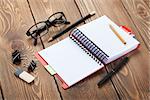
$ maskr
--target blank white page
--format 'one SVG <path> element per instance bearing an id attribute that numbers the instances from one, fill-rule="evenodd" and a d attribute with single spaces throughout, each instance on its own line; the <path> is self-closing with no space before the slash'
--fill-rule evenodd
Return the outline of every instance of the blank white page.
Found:
<path id="1" fill-rule="evenodd" d="M 106 16 L 103 16 L 86 24 L 78 27 L 78 29 L 92 41 L 101 49 L 109 56 L 108 61 L 107 63 L 111 62 L 111 61 L 116 59 L 129 52 L 130 51 L 131 51 L 136 48 L 139 43 L 136 39 L 131 36 L 126 32 L 118 26 Z M 111 24 L 114 28 L 126 42 L 128 44 L 124 45 L 120 40 L 110 28 L 109 25 Z"/>
<path id="2" fill-rule="evenodd" d="M 43 50 L 38 53 L 44 58 L 44 59 L 57 73 L 67 84 L 68 85 L 70 86 L 74 84 L 82 79 L 98 70 L 104 66 L 102 64 L 101 66 L 96 62 L 87 54 L 74 42 L 73 42 L 69 37 L 65 39 Z"/>

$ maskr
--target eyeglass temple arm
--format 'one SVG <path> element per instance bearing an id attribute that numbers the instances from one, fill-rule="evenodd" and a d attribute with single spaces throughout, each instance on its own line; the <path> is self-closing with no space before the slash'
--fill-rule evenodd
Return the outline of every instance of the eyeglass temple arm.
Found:
<path id="1" fill-rule="evenodd" d="M 70 21 L 67 21 L 66 19 L 65 24 L 70 24 Z"/>

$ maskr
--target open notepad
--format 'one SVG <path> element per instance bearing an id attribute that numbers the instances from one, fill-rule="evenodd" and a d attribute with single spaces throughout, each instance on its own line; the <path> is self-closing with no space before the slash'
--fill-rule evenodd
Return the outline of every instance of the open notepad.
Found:
<path id="1" fill-rule="evenodd" d="M 54 74 L 60 79 L 62 83 L 62 87 L 65 89 L 69 87 L 78 82 L 84 78 L 95 72 L 105 66 L 104 65 L 103 63 L 107 64 L 126 54 L 131 51 L 137 48 L 139 44 L 139 42 L 125 31 L 121 28 L 119 27 L 106 16 L 103 16 L 99 18 L 84 25 L 78 27 L 72 31 L 71 30 L 70 36 L 63 40 L 41 51 L 36 54 L 36 57 L 42 62 L 46 62 L 45 65 L 48 64 L 51 71 Z M 112 25 L 119 34 L 126 42 L 126 44 L 123 44 L 110 28 L 109 25 Z"/>

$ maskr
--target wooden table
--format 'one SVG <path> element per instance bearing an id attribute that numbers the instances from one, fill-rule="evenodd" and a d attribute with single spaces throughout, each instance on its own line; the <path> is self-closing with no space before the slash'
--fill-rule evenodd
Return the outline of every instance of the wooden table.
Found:
<path id="1" fill-rule="evenodd" d="M 0 99 L 11 100 L 32 100 L 36 99 L 43 100 L 116 100 L 120 99 L 125 100 L 146 100 L 150 99 L 150 82 L 149 84 L 150 76 L 149 77 L 150 69 L 150 55 L 149 57 L 150 49 L 150 0 L 0 0 L 0 91 Z M 67 90 L 63 90 L 60 85 L 61 84 L 58 79 L 49 75 L 39 62 L 38 67 L 33 73 L 36 78 L 34 84 L 28 84 L 14 76 L 15 68 L 20 67 L 26 70 L 26 67 L 32 59 L 36 60 L 34 56 L 35 52 L 44 49 L 39 41 L 37 47 L 33 46 L 32 40 L 26 36 L 26 32 L 31 26 L 37 22 L 45 20 L 52 14 L 58 11 L 63 11 L 68 19 L 72 23 L 83 16 L 94 10 L 96 11 L 96 16 L 92 17 L 93 18 L 87 20 L 86 23 L 90 21 L 103 15 L 106 15 L 119 25 L 125 25 L 131 28 L 140 42 L 141 44 L 140 48 L 130 57 L 130 60 L 126 66 L 113 77 L 112 80 L 107 83 L 101 88 L 97 88 L 96 84 L 101 78 L 107 74 L 105 68 L 99 71 L 75 85 Z M 12 64 L 11 57 L 11 53 L 16 49 L 21 50 L 23 58 L 21 65 L 17 66 Z M 47 40 L 51 35 L 56 34 L 56 30 L 51 30 L 48 36 L 42 38 L 45 48 L 59 41 L 68 36 L 68 33 L 56 40 L 51 43 L 47 43 Z M 107 66 L 109 71 L 114 67 L 114 63 Z"/>

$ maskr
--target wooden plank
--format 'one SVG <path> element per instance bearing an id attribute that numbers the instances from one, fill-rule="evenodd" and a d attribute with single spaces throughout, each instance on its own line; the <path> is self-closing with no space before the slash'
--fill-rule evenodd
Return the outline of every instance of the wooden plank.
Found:
<path id="1" fill-rule="evenodd" d="M 33 20 L 26 0 L 1 0 L 0 3 L 0 54 L 0 76 L 1 86 L 4 98 L 4 99 L 9 100 L 32 100 L 37 99 L 44 100 L 46 99 L 51 100 L 49 99 L 55 100 L 60 99 L 59 92 L 58 94 L 57 88 L 53 79 L 45 70 L 40 63 L 37 63 L 38 68 L 32 73 L 36 78 L 33 84 L 28 84 L 19 79 L 20 78 L 15 77 L 14 72 L 15 72 L 15 68 L 20 67 L 24 69 L 24 70 L 28 70 L 26 68 L 32 59 L 36 60 L 34 56 L 34 53 L 39 50 L 40 50 L 41 46 L 36 47 L 35 48 L 31 42 L 31 39 L 28 39 L 28 38 L 25 34 L 29 27 L 33 24 Z M 17 66 L 13 64 L 12 65 L 11 57 L 11 53 L 15 50 L 13 49 L 18 49 L 20 50 L 23 57 L 22 56 L 23 59 L 21 65 Z"/>
<path id="2" fill-rule="evenodd" d="M 103 68 L 101 71 L 99 71 L 91 76 L 82 81 L 77 84 L 73 86 L 69 89 L 65 90 L 62 89 L 61 84 L 59 81 L 60 80 L 57 80 L 62 97 L 65 100 L 88 100 L 95 99 L 93 100 L 106 99 L 112 99 L 116 100 L 118 98 L 115 92 L 115 91 L 112 86 L 111 83 L 108 83 L 104 88 L 100 89 L 97 87 L 97 83 L 102 76 L 104 76 L 106 72 L 105 71 Z M 63 11 L 65 14 L 68 20 L 72 23 L 79 19 L 81 17 L 79 12 L 73 0 L 49 0 L 45 1 L 39 0 L 41 1 L 34 0 L 30 0 L 31 7 L 33 11 L 35 18 L 37 22 L 40 21 L 46 20 L 51 14 L 56 12 L 59 11 Z M 47 47 L 59 41 L 68 36 L 69 33 L 66 34 L 55 41 L 51 43 L 48 44 L 47 41 L 47 37 L 43 38 L 46 47 Z M 57 33 L 52 31 L 48 34 L 55 34 Z M 55 32 L 55 29 L 54 30 Z"/>
<path id="3" fill-rule="evenodd" d="M 135 34 L 137 38 L 141 43 L 141 47 L 130 57 L 130 60 L 128 64 L 113 78 L 113 82 L 114 82 L 120 95 L 121 99 L 124 99 L 129 100 L 127 99 L 136 100 L 148 100 L 149 78 L 148 80 L 149 74 L 149 70 L 148 70 L 150 65 L 149 62 L 149 55 L 148 51 L 149 39 L 147 38 L 143 38 L 146 33 L 146 35 L 150 34 L 145 30 L 149 28 L 148 27 L 147 25 L 140 25 L 141 27 L 137 27 L 133 22 L 130 16 L 134 17 L 135 18 L 140 15 L 136 15 L 135 13 L 131 15 L 129 15 L 127 11 L 122 4 L 123 3 L 119 0 L 76 0 L 78 6 L 83 16 L 84 14 L 88 12 L 94 10 L 96 10 L 97 14 L 97 17 L 105 14 L 106 15 L 108 16 L 115 22 L 119 25 L 125 25 L 131 28 Z M 129 8 L 131 7 L 135 7 L 136 6 L 129 2 L 128 5 L 130 5 Z M 136 20 L 140 22 L 136 22 L 138 23 L 144 23 L 147 21 L 143 20 L 145 22 L 141 22 L 141 20 Z M 135 5 L 141 5 L 139 1 L 135 3 L 137 4 Z M 113 64 L 110 68 L 111 71 L 111 67 L 115 67 L 114 66 Z M 141 32 L 142 31 L 138 31 L 139 29 L 139 28 L 143 31 Z M 125 0 L 125 1 L 121 0 L 124 2 L 128 2 Z M 136 12 L 133 8 L 132 11 L 134 11 Z M 144 27 L 146 26 L 147 28 Z"/>
<path id="4" fill-rule="evenodd" d="M 147 5 L 146 3 L 148 3 L 143 1 L 144 0 L 129 0 L 127 1 L 121 0 L 125 8 L 129 14 L 138 31 L 140 34 L 148 49 L 150 52 L 150 42 L 147 41 L 150 41 L 150 27 L 149 29 L 150 23 L 150 9 Z"/>
<path id="5" fill-rule="evenodd" d="M 127 1 L 121 0 L 125 8 L 128 12 L 129 16 L 130 16 L 132 21 L 137 29 L 137 30 L 141 37 L 144 42 L 144 43 L 149 51 L 150 53 L 150 27 L 149 29 L 150 23 L 150 10 L 148 2 L 143 2 L 143 0 L 129 0 Z M 149 78 L 149 72 L 150 62 L 149 64 L 150 59 L 150 55 L 146 52 L 143 51 L 141 47 L 141 52 L 143 52 L 144 53 L 140 56 L 137 56 L 132 59 L 136 59 L 134 58 L 139 57 L 138 60 L 134 60 L 133 63 L 132 64 L 136 67 L 133 69 L 131 70 L 132 74 L 133 72 L 137 73 L 135 78 L 134 75 L 132 75 L 136 80 L 134 81 L 137 87 L 136 92 L 139 93 L 137 99 L 141 99 L 148 100 L 149 98 Z M 137 64 L 137 62 L 141 62 Z M 143 67 L 142 69 L 141 67 L 142 65 Z M 142 58 L 143 60 L 143 61 L 141 60 Z M 136 70 L 134 70 L 134 69 L 136 68 Z M 138 68 L 137 66 L 139 66 Z"/>

